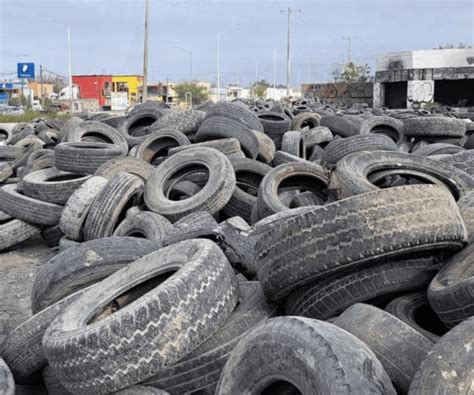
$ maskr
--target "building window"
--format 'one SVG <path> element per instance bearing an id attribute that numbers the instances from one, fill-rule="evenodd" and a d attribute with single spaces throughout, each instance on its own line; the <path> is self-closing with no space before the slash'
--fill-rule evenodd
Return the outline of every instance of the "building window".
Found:
<path id="1" fill-rule="evenodd" d="M 117 82 L 117 92 L 127 92 L 127 94 L 129 90 L 128 86 L 128 83 L 126 82 Z"/>

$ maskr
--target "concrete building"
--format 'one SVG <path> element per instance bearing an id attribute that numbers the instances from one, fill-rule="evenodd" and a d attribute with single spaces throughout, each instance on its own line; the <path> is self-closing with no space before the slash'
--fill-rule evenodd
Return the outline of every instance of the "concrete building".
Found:
<path id="1" fill-rule="evenodd" d="M 94 98 L 97 102 L 97 107 L 103 109 L 110 109 L 111 103 L 112 75 L 75 75 L 73 78 L 73 84 L 78 86 L 79 90 L 79 96 L 81 100 L 86 99 L 90 100 Z"/>
<path id="2" fill-rule="evenodd" d="M 126 92 L 128 95 L 128 100 L 129 106 L 133 106 L 141 101 L 139 93 L 143 83 L 143 77 L 140 75 L 112 75 L 112 92 Z"/>
<path id="3" fill-rule="evenodd" d="M 374 107 L 405 108 L 422 107 L 430 103 L 435 103 L 446 105 L 474 106 L 474 49 L 437 49 L 435 50 L 418 50 L 383 54 L 377 58 L 373 95 Z"/>
<path id="4" fill-rule="evenodd" d="M 28 82 L 28 87 L 32 92 L 34 97 L 42 98 L 41 97 L 41 84 L 38 82 L 30 82 L 29 84 Z M 54 88 L 53 84 L 45 83 L 42 84 L 43 92 L 43 96 L 46 98 L 50 98 L 51 96 L 54 92 Z"/>

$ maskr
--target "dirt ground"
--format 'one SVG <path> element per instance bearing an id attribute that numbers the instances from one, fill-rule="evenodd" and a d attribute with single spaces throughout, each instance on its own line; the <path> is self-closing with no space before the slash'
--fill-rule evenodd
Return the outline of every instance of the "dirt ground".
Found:
<path id="1" fill-rule="evenodd" d="M 26 320 L 31 316 L 30 297 L 32 285 L 36 272 L 40 266 L 46 262 L 57 253 L 46 246 L 42 239 L 38 236 L 22 243 L 6 251 L 0 253 L 0 277 L 1 281 L 0 290 L 0 354 L 3 349 L 6 337 L 11 330 Z"/>

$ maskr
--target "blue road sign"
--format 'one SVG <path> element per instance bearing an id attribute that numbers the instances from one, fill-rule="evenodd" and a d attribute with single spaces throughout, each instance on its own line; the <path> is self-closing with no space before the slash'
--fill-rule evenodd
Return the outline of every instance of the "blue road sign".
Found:
<path id="1" fill-rule="evenodd" d="M 27 78 L 34 79 L 35 77 L 35 72 L 34 63 L 18 63 L 17 66 L 17 72 L 18 78 Z"/>

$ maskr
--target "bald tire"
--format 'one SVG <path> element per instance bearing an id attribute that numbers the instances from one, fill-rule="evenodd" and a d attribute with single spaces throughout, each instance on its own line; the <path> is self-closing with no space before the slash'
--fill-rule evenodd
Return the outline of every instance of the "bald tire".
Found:
<path id="1" fill-rule="evenodd" d="M 282 300 L 295 288 L 343 270 L 356 270 L 375 261 L 381 262 L 418 251 L 452 248 L 459 249 L 467 239 L 466 231 L 455 202 L 450 193 L 437 186 L 431 185 L 414 185 L 376 191 L 335 202 L 319 208 L 308 207 L 299 215 L 267 221 L 272 225 L 254 231 L 256 239 L 255 261 L 258 268 L 258 278 L 267 297 L 272 301 Z"/>
<path id="2" fill-rule="evenodd" d="M 154 168 L 152 165 L 140 159 L 132 157 L 119 157 L 110 160 L 105 163 L 98 168 L 94 174 L 110 180 L 114 176 L 121 172 L 125 172 L 140 177 L 144 181 L 148 180 Z"/>
<path id="3" fill-rule="evenodd" d="M 446 334 L 435 344 L 430 353 L 419 366 L 414 376 L 407 395 L 417 395 L 468 394 L 472 392 L 472 383 L 473 377 L 472 368 L 474 365 L 474 354 L 472 350 L 474 327 L 474 316 L 456 326 Z"/>
<path id="4" fill-rule="evenodd" d="M 272 393 L 268 386 L 279 381 L 293 384 L 302 394 L 332 394 L 342 391 L 353 394 L 396 394 L 388 376 L 372 351 L 361 341 L 354 336 L 331 324 L 321 321 L 301 317 L 285 316 L 270 319 L 260 324 L 244 336 L 233 351 L 224 368 L 216 392 L 223 395 L 250 393 L 260 393 L 266 388 Z"/>
<path id="5" fill-rule="evenodd" d="M 49 363 L 66 389 L 72 392 L 83 393 L 116 391 L 141 382 L 184 358 L 221 327 L 235 308 L 239 295 L 238 284 L 232 268 L 219 248 L 210 240 L 196 239 L 161 249 L 142 258 L 110 276 L 86 292 L 57 317 L 46 332 L 43 341 L 43 349 Z M 126 307 L 104 318 L 87 325 L 88 319 L 101 311 L 106 304 L 133 288 L 140 292 L 139 284 L 145 293 L 132 300 Z"/>
<path id="6" fill-rule="evenodd" d="M 385 370 L 390 377 L 396 388 L 404 393 L 408 391 L 412 378 L 419 364 L 425 359 L 432 348 L 433 343 L 413 328 L 394 316 L 376 307 L 361 303 L 357 303 L 347 309 L 335 320 L 334 324 L 362 340 L 375 354 L 382 364 Z"/>
<path id="7" fill-rule="evenodd" d="M 102 280 L 111 274 L 143 256 L 156 250 L 156 246 L 150 241 L 145 239 L 132 237 L 109 237 L 85 242 L 61 252 L 40 267 L 34 280 L 31 295 L 31 305 L 33 313 L 36 313 L 77 291 Z"/>
<path id="8" fill-rule="evenodd" d="M 9 368 L 3 359 L 0 358 L 0 393 L 4 394 L 5 395 L 15 395 L 15 384 L 14 379 L 11 372 Z"/>
<path id="9" fill-rule="evenodd" d="M 21 220 L 9 217 L 11 218 L 5 220 L 5 222 L 0 220 L 0 251 L 1 251 L 27 240 L 36 235 L 40 233 L 40 228 L 36 227 L 38 226 L 31 225 Z"/>
<path id="10" fill-rule="evenodd" d="M 272 316 L 276 308 L 267 304 L 259 283 L 255 281 L 238 282 L 241 296 L 238 305 L 230 317 L 220 329 L 183 360 L 163 370 L 143 384 L 149 385 L 166 390 L 173 394 L 182 394 L 204 389 L 214 392 L 224 365 L 230 354 L 241 338 L 258 323 Z"/>

